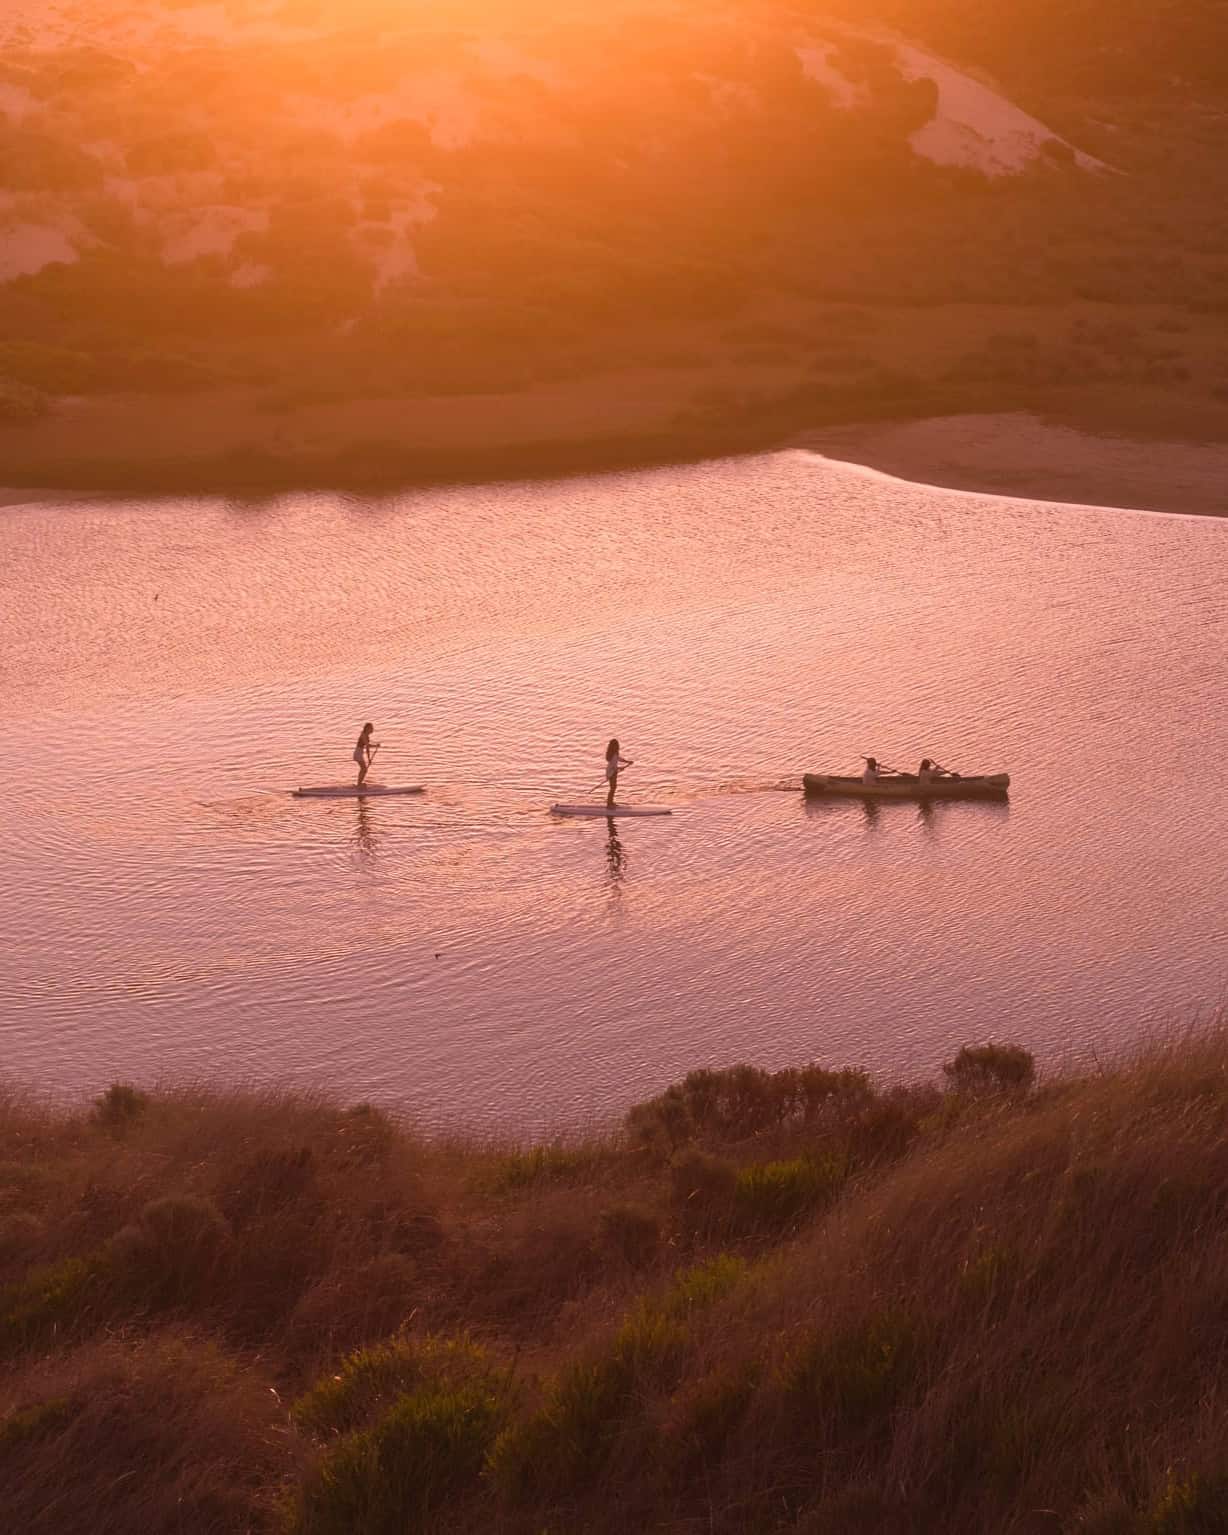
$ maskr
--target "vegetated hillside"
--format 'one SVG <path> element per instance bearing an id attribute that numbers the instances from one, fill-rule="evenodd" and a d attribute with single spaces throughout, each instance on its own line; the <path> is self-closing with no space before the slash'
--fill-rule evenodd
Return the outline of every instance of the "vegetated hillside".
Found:
<path id="1" fill-rule="evenodd" d="M 938 1087 L 880 1090 L 860 1071 L 701 1071 L 631 1113 L 620 1138 L 513 1150 L 424 1141 L 375 1110 L 288 1099 L 110 1089 L 90 1115 L 49 1114 L 10 1098 L 0 1113 L 0 1464 L 6 1527 L 31 1535 L 292 1531 L 312 1535 L 670 1531 L 738 1535 L 1066 1530 L 1112 1535 L 1191 1535 L 1228 1528 L 1228 1310 L 1228 1039 L 1213 1034 L 1109 1071 L 1035 1086 L 1027 1053 L 991 1046 L 960 1052 Z"/>
<path id="2" fill-rule="evenodd" d="M 49 396 L 292 382 L 303 396 L 507 392 L 620 367 L 739 369 L 767 418 L 892 406 L 946 388 L 1007 397 L 1036 384 L 1122 382 L 1214 393 L 1226 384 L 1216 346 L 1176 338 L 1219 326 L 1228 307 L 1221 79 L 1212 64 L 1224 6 L 1110 7 L 1105 0 L 989 6 L 977 0 L 825 0 L 799 5 L 621 3 L 588 11 L 549 2 L 397 5 L 388 0 L 239 0 L 196 5 L 70 0 L 55 8 L 25 3 L 0 26 L 0 374 L 9 418 L 34 416 Z M 744 411 L 728 389 L 692 399 L 683 424 Z M 901 312 L 959 311 L 919 330 Z M 982 311 L 1007 305 L 1005 324 Z"/>
<path id="3" fill-rule="evenodd" d="M 1065 92 L 1124 101 L 1177 100 L 1199 92 L 1222 103 L 1227 84 L 1222 62 L 1228 50 L 1228 7 L 1220 0 L 1032 0 L 1015 0 L 1007 7 L 973 5 L 964 0 L 871 0 L 871 12 L 882 22 L 912 29 L 932 46 L 957 56 L 971 58 L 1019 88 L 1035 89 L 1050 97 Z M 855 19 L 866 15 L 859 0 L 819 0 Z"/>

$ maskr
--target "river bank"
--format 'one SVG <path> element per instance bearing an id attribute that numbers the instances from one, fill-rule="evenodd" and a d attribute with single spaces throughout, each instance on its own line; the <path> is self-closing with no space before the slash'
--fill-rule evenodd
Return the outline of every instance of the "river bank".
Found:
<path id="1" fill-rule="evenodd" d="M 940 382 L 916 372 L 931 334 L 910 336 L 900 373 L 886 350 L 864 378 L 837 384 L 788 366 L 682 358 L 673 366 L 622 367 L 503 392 L 422 395 L 366 394 L 351 381 L 64 396 L 27 419 L 0 420 L 0 486 L 7 489 L 137 495 L 263 495 L 318 488 L 372 495 L 429 485 L 562 477 L 687 463 L 799 446 L 925 484 L 1046 500 L 1219 516 L 1228 506 L 1228 403 L 1203 390 L 1113 384 L 1040 386 L 1033 382 Z"/>
<path id="2" fill-rule="evenodd" d="M 1209 434 L 1201 440 L 1175 440 L 1136 433 L 1084 429 L 1026 412 L 962 414 L 906 421 L 881 421 L 829 428 L 801 435 L 798 443 L 830 457 L 866 466 L 901 479 L 947 488 L 1039 500 L 1215 516 L 1228 514 L 1228 408 L 1210 407 L 1189 417 L 1186 430 Z"/>
<path id="3" fill-rule="evenodd" d="M 1028 1053 L 995 1045 L 962 1050 L 927 1082 L 884 1089 L 859 1070 L 697 1071 L 631 1112 L 618 1135 L 522 1146 L 426 1137 L 392 1115 L 309 1096 L 109 1088 L 87 1112 L 61 1113 L 0 1094 L 0 1463 L 10 1520 L 29 1535 L 207 1528 L 225 1535 L 537 1530 L 779 1532 L 1036 1529 L 1035 1509 L 1056 1527 L 1166 1535 L 1222 1527 L 1227 1398 L 1222 1377 L 1228 1049 L 1217 1031 L 1090 1073 L 1037 1082 Z"/>
<path id="4" fill-rule="evenodd" d="M 567 377 L 527 379 L 515 387 L 410 393 L 380 386 L 356 362 L 288 350 L 277 373 L 257 382 L 47 396 L 27 410 L 0 416 L 0 487 L 113 494 L 269 494 L 310 489 L 378 493 L 415 487 L 566 476 L 679 464 L 797 445 L 928 484 L 1051 500 L 1209 514 L 1223 512 L 1228 465 L 1228 405 L 1216 384 L 1216 333 L 1166 313 L 1148 316 L 1144 323 L 1179 345 L 1187 381 L 1152 382 L 1132 376 L 1134 337 L 1112 329 L 1120 320 L 1083 305 L 1060 310 L 899 309 L 846 315 L 859 335 L 783 342 L 715 346 L 705 332 L 678 334 L 667 361 L 610 358 Z M 800 317 L 760 322 L 763 336 L 790 335 Z M 1090 369 L 1090 379 L 1070 382 L 1074 365 Z M 1081 337 L 1082 352 L 1071 353 L 1067 335 Z"/>

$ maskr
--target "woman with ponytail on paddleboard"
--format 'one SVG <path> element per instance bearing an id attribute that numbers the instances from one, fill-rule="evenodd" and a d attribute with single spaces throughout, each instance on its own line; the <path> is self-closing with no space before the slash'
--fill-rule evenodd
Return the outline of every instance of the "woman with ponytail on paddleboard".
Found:
<path id="1" fill-rule="evenodd" d="M 358 766 L 357 786 L 361 787 L 364 783 L 376 750 L 378 750 L 378 743 L 372 743 L 371 738 L 374 728 L 372 723 L 368 722 L 364 726 L 356 744 L 352 759 Z"/>
<path id="2" fill-rule="evenodd" d="M 620 768 L 633 765 L 630 759 L 622 759 L 620 755 L 620 743 L 615 737 L 609 741 L 606 751 L 605 774 L 608 785 L 607 807 L 614 807 L 619 772 Z"/>

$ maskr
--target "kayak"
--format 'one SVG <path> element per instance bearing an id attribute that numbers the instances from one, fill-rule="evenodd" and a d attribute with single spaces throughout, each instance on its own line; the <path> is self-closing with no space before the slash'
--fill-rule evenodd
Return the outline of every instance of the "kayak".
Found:
<path id="1" fill-rule="evenodd" d="M 1004 799 L 1008 795 L 1010 780 L 1008 773 L 954 777 L 936 777 L 923 786 L 916 775 L 883 775 L 872 783 L 865 783 L 862 778 L 817 774 L 803 775 L 803 790 L 806 797 L 815 798 L 834 796 L 915 800 L 954 799 Z"/>
<path id="2" fill-rule="evenodd" d="M 389 786 L 369 784 L 360 787 L 356 785 L 301 787 L 291 792 L 294 798 L 363 798 L 381 796 L 385 797 L 418 795 L 426 792 L 424 786 Z"/>
<path id="3" fill-rule="evenodd" d="M 555 804 L 551 808 L 551 814 L 568 817 L 599 817 L 603 818 L 668 816 L 672 814 L 672 810 L 665 808 L 626 806 L 616 804 L 612 806 L 586 804 L 582 805 Z"/>

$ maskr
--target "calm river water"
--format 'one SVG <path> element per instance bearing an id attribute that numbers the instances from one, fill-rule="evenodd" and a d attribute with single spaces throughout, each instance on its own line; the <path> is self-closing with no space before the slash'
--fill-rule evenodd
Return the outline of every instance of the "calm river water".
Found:
<path id="1" fill-rule="evenodd" d="M 541 1129 L 609 1117 L 698 1064 L 860 1063 L 890 1078 L 930 1072 L 962 1043 L 994 1038 L 1033 1047 L 1043 1065 L 1115 1050 L 1141 1034 L 1209 1012 L 1224 996 L 1228 887 L 1224 662 L 1228 644 L 1228 522 L 991 499 L 917 487 L 795 451 L 763 458 L 584 480 L 428 491 L 375 502 L 319 493 L 256 503 L 209 501 L 15 505 L 0 510 L 0 713 L 6 745 L 0 813 L 0 1037 L 4 1074 L 57 1093 L 94 1093 L 111 1080 L 290 1083 L 399 1104 L 434 1123 Z M 908 766 L 927 753 L 957 768 L 1012 772 L 1010 805 L 808 805 L 787 786 L 805 770 L 854 770 L 861 751 Z M 619 797 L 672 806 L 668 820 L 557 822 L 546 807 L 591 796 L 610 734 L 636 762 Z M 286 789 L 348 777 L 354 737 L 368 718 L 385 744 L 373 779 L 430 785 L 419 800 L 296 802 Z"/>

